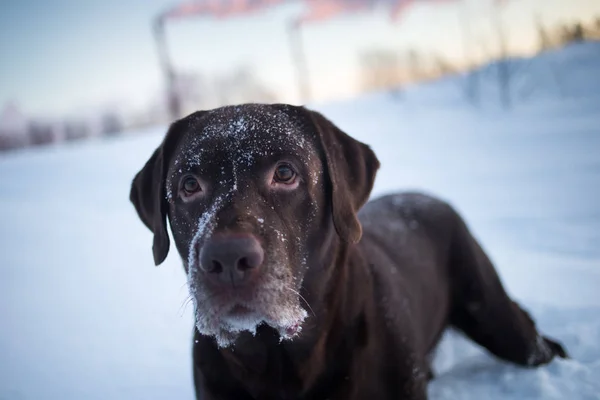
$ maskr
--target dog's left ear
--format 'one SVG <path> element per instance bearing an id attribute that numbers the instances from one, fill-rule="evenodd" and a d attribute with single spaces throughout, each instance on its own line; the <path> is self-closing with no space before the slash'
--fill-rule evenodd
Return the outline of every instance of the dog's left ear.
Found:
<path id="1" fill-rule="evenodd" d="M 313 124 L 321 142 L 326 159 L 327 167 L 331 183 L 333 221 L 338 233 L 343 240 L 356 244 L 362 236 L 362 228 L 357 215 L 358 211 L 367 201 L 373 188 L 376 174 L 380 166 L 379 160 L 369 146 L 349 136 L 320 113 L 304 108 Z"/>
<path id="2" fill-rule="evenodd" d="M 170 246 L 170 242 L 167 227 L 167 221 L 168 205 L 165 186 L 167 171 L 171 156 L 174 152 L 180 138 L 184 132 L 186 118 L 172 123 L 163 140 L 143 167 L 135 176 L 131 185 L 129 197 L 135 208 L 140 219 L 154 234 L 152 249 L 155 265 L 160 265 L 167 257 Z"/>

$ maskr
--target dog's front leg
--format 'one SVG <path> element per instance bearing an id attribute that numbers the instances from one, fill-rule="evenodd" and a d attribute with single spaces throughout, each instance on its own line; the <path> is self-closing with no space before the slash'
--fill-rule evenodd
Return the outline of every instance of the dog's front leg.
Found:
<path id="1" fill-rule="evenodd" d="M 348 377 L 349 386 L 344 390 L 338 393 L 330 399 L 349 400 L 380 399 L 383 400 L 427 400 L 427 386 L 429 377 L 428 373 L 429 369 L 411 365 L 407 365 L 399 370 L 398 365 L 392 365 L 388 367 L 375 368 L 367 372 L 367 368 L 361 368 L 364 372 Z"/>

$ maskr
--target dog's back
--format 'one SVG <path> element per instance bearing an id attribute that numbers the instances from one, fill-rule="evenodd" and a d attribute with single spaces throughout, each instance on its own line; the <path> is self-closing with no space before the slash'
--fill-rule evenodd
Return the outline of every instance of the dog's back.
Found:
<path id="1" fill-rule="evenodd" d="M 368 202 L 359 214 L 363 230 L 363 238 L 360 245 L 363 256 L 369 263 L 376 283 L 380 310 L 387 326 L 396 332 L 406 331 L 407 321 L 411 321 L 418 357 L 427 357 L 448 324 L 458 328 L 498 357 L 520 364 L 532 366 L 548 362 L 556 354 L 565 357 L 566 353 L 558 343 L 539 336 L 529 315 L 508 297 L 492 264 L 457 212 L 446 202 L 423 193 L 407 192 L 384 196 Z"/>

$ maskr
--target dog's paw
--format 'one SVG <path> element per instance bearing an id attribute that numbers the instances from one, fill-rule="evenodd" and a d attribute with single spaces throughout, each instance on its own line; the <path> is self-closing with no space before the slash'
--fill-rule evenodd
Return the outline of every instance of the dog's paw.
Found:
<path id="1" fill-rule="evenodd" d="M 544 336 L 538 336 L 533 350 L 527 360 L 527 365 L 533 367 L 534 367 L 550 363 L 555 357 L 558 357 L 566 359 L 570 358 L 563 346 L 563 345 L 554 340 L 548 338 Z"/>
<path id="2" fill-rule="evenodd" d="M 554 356 L 557 356 L 564 359 L 570 359 L 570 357 L 566 351 L 563 345 L 558 342 L 547 337 L 543 337 L 545 343 L 551 350 Z"/>

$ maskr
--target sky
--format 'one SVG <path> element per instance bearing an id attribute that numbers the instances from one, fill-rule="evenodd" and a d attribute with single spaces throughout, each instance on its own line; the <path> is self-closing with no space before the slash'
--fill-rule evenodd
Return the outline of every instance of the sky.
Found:
<path id="1" fill-rule="evenodd" d="M 65 115 L 79 108 L 119 104 L 130 107 L 144 107 L 161 89 L 163 82 L 150 25 L 152 18 L 178 0 L 22 0 L 2 2 L 0 9 L 0 106 L 15 101 L 26 114 L 49 116 Z M 471 29 L 471 57 L 481 57 L 493 51 L 494 42 L 490 23 L 491 11 L 488 0 L 464 0 L 441 6 L 420 5 L 411 9 L 399 22 L 393 23 L 383 11 L 341 17 L 325 23 L 305 26 L 302 34 L 311 82 L 312 97 L 316 100 L 349 96 L 357 92 L 358 53 L 369 48 L 378 48 L 396 51 L 413 48 L 429 54 L 439 54 L 455 64 L 465 60 L 464 32 L 458 22 L 467 15 Z M 291 18 L 300 14 L 303 5 L 296 3 L 246 17 L 223 20 L 200 18 L 172 22 L 167 28 L 167 39 L 174 64 L 179 69 L 207 74 L 220 74 L 242 65 L 249 65 L 267 87 L 278 94 L 279 101 L 298 102 L 298 96 L 286 27 Z M 512 50 L 523 53 L 532 51 L 536 40 L 533 22 L 538 15 L 546 25 L 575 20 L 590 21 L 600 14 L 600 0 L 512 0 L 500 15 L 509 33 L 509 43 Z"/>

